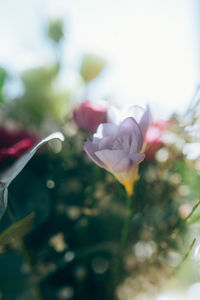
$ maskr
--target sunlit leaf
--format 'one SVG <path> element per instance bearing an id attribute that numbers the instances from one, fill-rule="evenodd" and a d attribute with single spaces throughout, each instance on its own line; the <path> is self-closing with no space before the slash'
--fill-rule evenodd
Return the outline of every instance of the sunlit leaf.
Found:
<path id="1" fill-rule="evenodd" d="M 24 218 L 18 221 L 13 224 L 8 228 L 0 234 L 0 246 L 4 245 L 23 236 L 29 232 L 30 232 L 33 226 L 34 222 L 35 213 L 33 211 L 31 214 Z"/>

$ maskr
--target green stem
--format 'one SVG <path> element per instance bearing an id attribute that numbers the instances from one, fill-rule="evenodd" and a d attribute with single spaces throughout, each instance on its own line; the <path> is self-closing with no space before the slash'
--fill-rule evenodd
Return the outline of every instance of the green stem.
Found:
<path id="1" fill-rule="evenodd" d="M 128 195 L 127 194 L 126 205 L 127 215 L 122 231 L 121 238 L 120 242 L 119 249 L 117 256 L 114 261 L 113 276 L 113 285 L 111 289 L 114 291 L 110 291 L 112 292 L 115 291 L 116 288 L 118 283 L 119 283 L 120 275 L 122 268 L 123 262 L 123 258 L 125 250 L 127 243 L 130 227 L 131 221 L 133 216 L 132 203 L 132 197 Z"/>
<path id="2" fill-rule="evenodd" d="M 31 272 L 34 278 L 35 272 L 32 263 L 31 258 L 29 254 L 28 250 L 24 242 L 23 238 L 20 238 L 17 240 L 20 251 L 24 259 L 28 265 Z M 34 296 L 35 300 L 43 300 L 43 299 L 39 284 L 35 284 L 33 288 Z M 12 205 L 10 201 L 8 201 L 8 210 L 12 223 L 16 222 L 16 217 L 13 206 Z"/>
<path id="3" fill-rule="evenodd" d="M 187 223 L 196 210 L 200 204 L 200 200 L 199 199 L 193 207 L 191 211 L 188 216 L 181 221 L 177 228 L 175 228 L 171 234 L 171 237 L 175 239 L 179 231 L 183 225 Z"/>
<path id="4" fill-rule="evenodd" d="M 180 269 L 181 265 L 182 266 L 189 256 L 196 242 L 196 238 L 194 238 L 186 253 L 182 259 L 178 266 L 175 267 L 171 274 L 172 277 L 176 272 L 176 271 Z"/>
<path id="5" fill-rule="evenodd" d="M 197 202 L 193 207 L 190 213 L 183 221 L 183 223 L 186 223 L 188 220 L 193 214 L 195 212 L 197 208 L 200 204 L 200 200 L 197 201 Z"/>
<path id="6" fill-rule="evenodd" d="M 125 249 L 127 242 L 130 226 L 130 225 L 132 218 L 133 214 L 132 207 L 132 198 L 131 196 L 127 196 L 126 203 L 127 217 L 123 228 L 122 231 L 120 246 L 120 252 L 119 254 L 120 258 L 121 258 Z"/>

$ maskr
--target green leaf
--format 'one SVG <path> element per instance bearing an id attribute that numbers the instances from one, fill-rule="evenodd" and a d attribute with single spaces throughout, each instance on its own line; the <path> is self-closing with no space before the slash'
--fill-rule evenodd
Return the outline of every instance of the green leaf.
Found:
<path id="1" fill-rule="evenodd" d="M 18 221 L 13 224 L 0 234 L 0 246 L 2 246 L 25 235 L 29 232 L 30 232 L 32 228 L 34 223 L 35 213 L 33 212 L 24 218 Z"/>

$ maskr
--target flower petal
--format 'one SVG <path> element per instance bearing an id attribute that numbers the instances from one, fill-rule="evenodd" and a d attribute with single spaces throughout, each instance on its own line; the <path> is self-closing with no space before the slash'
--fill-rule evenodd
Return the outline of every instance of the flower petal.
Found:
<path id="1" fill-rule="evenodd" d="M 147 104 L 146 108 L 136 105 L 135 105 L 131 107 L 122 112 L 122 120 L 128 117 L 133 117 L 139 125 L 143 135 L 143 138 L 145 138 L 145 135 L 152 122 L 152 117 L 149 106 Z"/>
<path id="2" fill-rule="evenodd" d="M 138 124 L 139 124 L 145 112 L 145 108 L 138 105 L 134 105 L 130 107 L 129 107 L 125 113 L 123 114 L 127 114 L 125 115 L 130 116 L 134 118 Z"/>
<path id="3" fill-rule="evenodd" d="M 143 153 L 134 153 L 131 158 L 131 159 L 133 163 L 134 164 L 138 164 L 144 160 L 145 156 L 145 154 Z"/>
<path id="4" fill-rule="evenodd" d="M 103 162 L 105 166 L 104 168 L 111 172 L 114 172 L 115 166 L 128 154 L 122 150 L 117 150 L 103 149 L 105 150 L 96 151 L 95 153 L 98 158 Z"/>
<path id="5" fill-rule="evenodd" d="M 130 168 L 132 168 L 133 165 L 137 165 L 142 161 L 144 160 L 145 156 L 145 154 L 141 153 L 134 153 L 131 157 L 131 155 L 126 156 L 117 163 L 119 164 L 116 164 L 114 168 L 113 167 L 114 172 L 128 172 Z"/>
<path id="6" fill-rule="evenodd" d="M 152 122 L 152 117 L 151 112 L 149 106 L 147 106 L 143 115 L 139 123 L 139 125 L 141 129 L 144 139 L 146 134 L 146 133 Z"/>
<path id="7" fill-rule="evenodd" d="M 130 144 L 129 153 L 140 152 L 143 145 L 143 136 L 140 128 L 136 121 L 131 117 L 127 117 L 119 126 L 119 130 L 118 134 L 120 138 L 120 135 L 123 139 L 124 140 L 123 136 L 129 136 L 129 140 Z"/>
<path id="8" fill-rule="evenodd" d="M 109 136 L 115 136 L 117 134 L 118 126 L 114 125 L 116 124 L 107 123 L 103 123 L 105 124 L 100 124 L 97 129 L 97 131 L 94 135 L 93 138 L 93 142 L 96 143 L 101 139 L 104 137 Z"/>
<path id="9" fill-rule="evenodd" d="M 105 166 L 103 162 L 97 157 L 95 153 L 99 150 L 99 149 L 98 145 L 92 142 L 85 142 L 83 146 L 84 151 L 86 152 L 90 159 L 94 162 L 99 166 L 103 168 L 105 168 Z"/>

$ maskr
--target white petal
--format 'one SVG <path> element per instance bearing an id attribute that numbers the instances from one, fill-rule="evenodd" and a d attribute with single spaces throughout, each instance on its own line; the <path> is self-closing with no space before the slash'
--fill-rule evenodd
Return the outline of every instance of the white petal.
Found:
<path id="1" fill-rule="evenodd" d="M 139 123 L 139 125 L 141 129 L 144 139 L 146 134 L 146 133 L 152 122 L 152 117 L 151 112 L 149 106 L 147 106 L 141 119 Z"/>
<path id="2" fill-rule="evenodd" d="M 124 114 L 125 114 L 126 117 L 129 116 L 134 118 L 138 124 L 139 124 L 145 112 L 145 108 L 142 107 L 137 105 L 135 105 L 130 107 L 129 107 Z"/>
<path id="3" fill-rule="evenodd" d="M 120 109 L 113 105 L 112 105 L 108 108 L 107 113 L 107 118 L 109 123 L 110 121 L 110 123 L 118 125 L 122 120 L 121 111 Z"/>
<path id="4" fill-rule="evenodd" d="M 114 136 L 117 132 L 118 128 L 119 127 L 114 124 L 108 123 L 103 123 L 98 126 L 97 131 L 93 136 L 93 141 L 94 143 L 98 143 L 100 139 L 101 139 L 106 136 Z"/>

